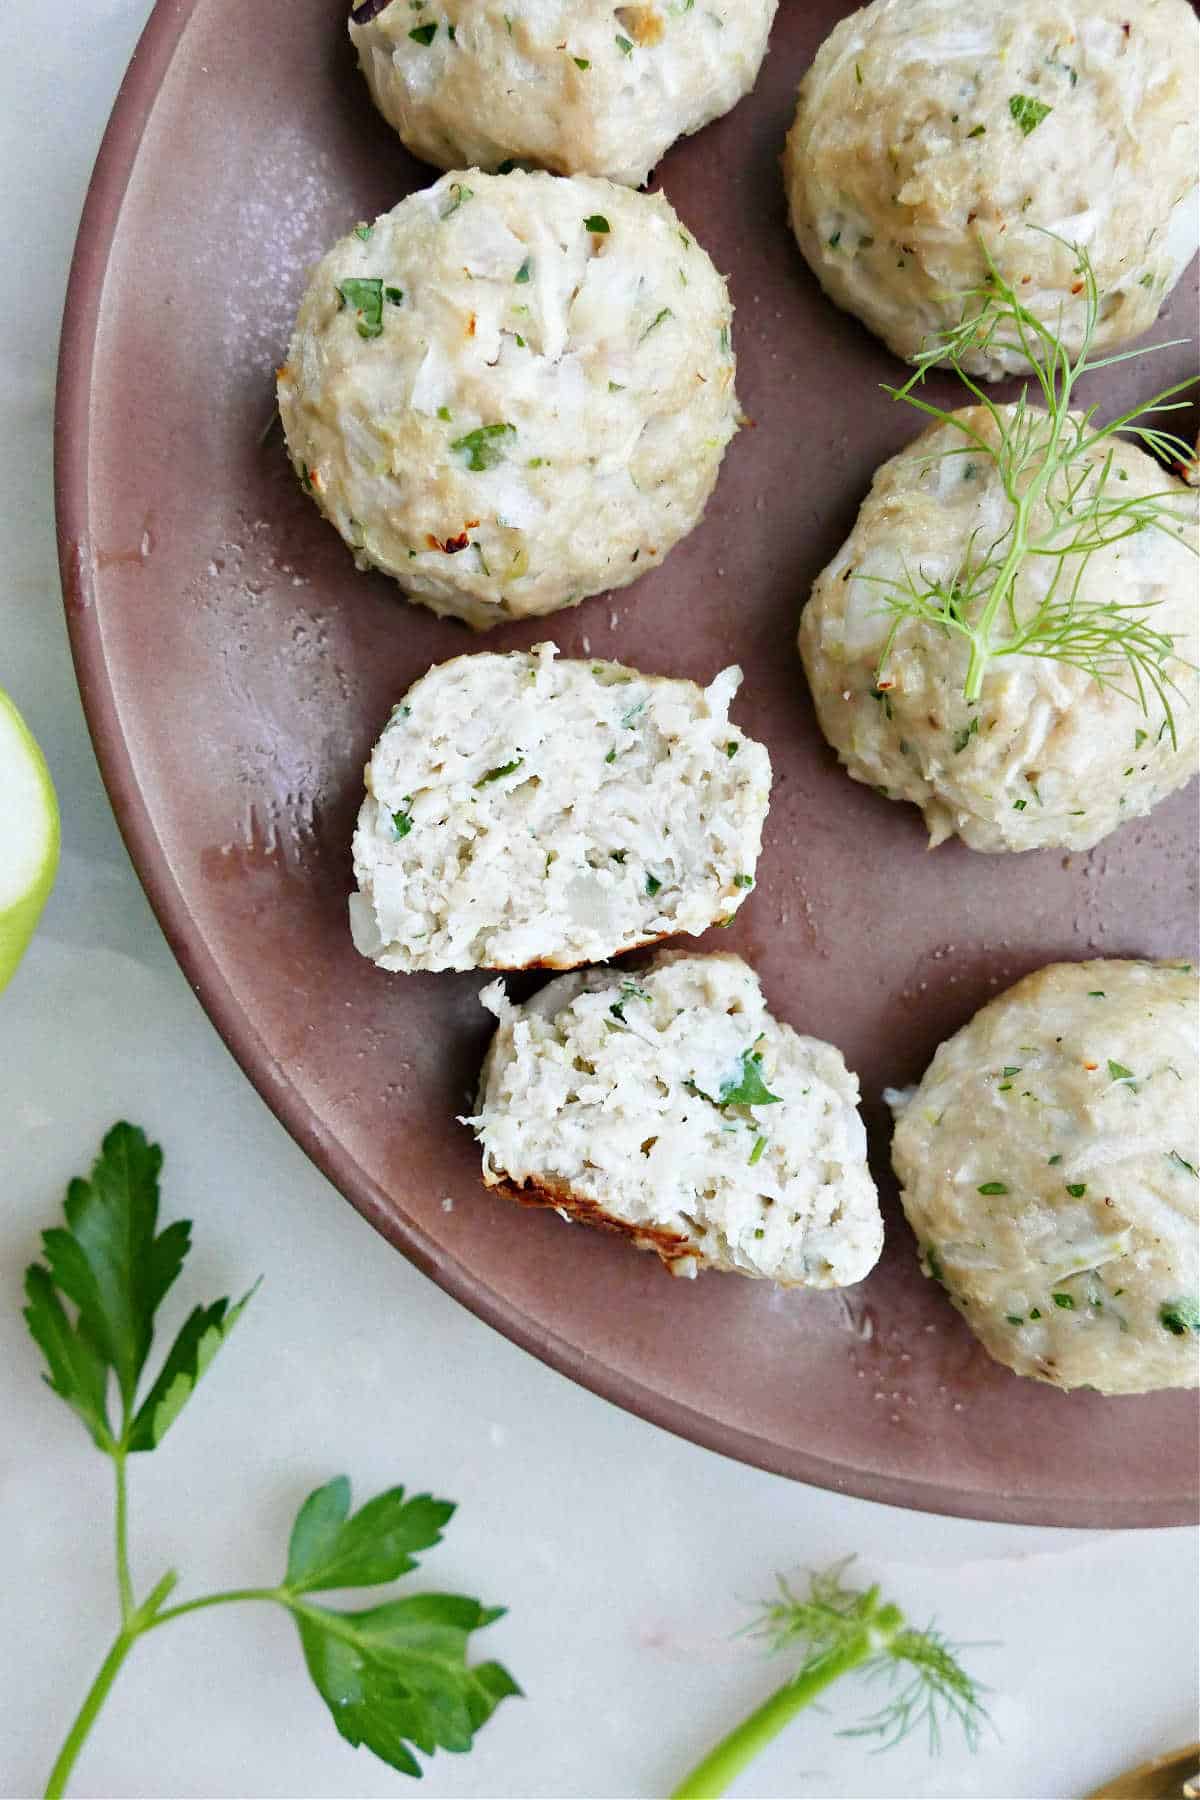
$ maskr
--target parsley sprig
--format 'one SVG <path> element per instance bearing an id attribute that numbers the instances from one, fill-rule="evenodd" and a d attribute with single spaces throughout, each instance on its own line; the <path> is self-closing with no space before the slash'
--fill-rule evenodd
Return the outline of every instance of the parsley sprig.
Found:
<path id="1" fill-rule="evenodd" d="M 1080 583 L 1094 553 L 1147 528 L 1182 535 L 1178 489 L 1122 497 L 1113 444 L 1125 435 L 1168 463 L 1191 454 L 1183 440 L 1151 420 L 1187 404 L 1173 398 L 1194 385 L 1196 377 L 1177 382 L 1102 426 L 1095 405 L 1073 416 L 1074 389 L 1084 375 L 1171 345 L 1149 346 L 1101 358 L 1090 353 L 1100 314 L 1100 295 L 1087 251 L 1071 244 L 1085 307 L 1081 347 L 1073 358 L 1056 332 L 1027 309 L 983 245 L 987 268 L 982 282 L 967 295 L 960 323 L 928 339 L 910 379 L 890 396 L 960 432 L 964 442 L 944 455 L 989 459 L 999 476 L 1011 512 L 1007 525 L 990 542 L 982 532 L 973 533 L 957 571 L 946 580 L 907 570 L 902 580 L 884 579 L 882 601 L 893 622 L 879 662 L 877 679 L 883 676 L 903 624 L 910 622 L 962 636 L 970 647 L 963 693 L 969 704 L 978 701 L 989 665 L 1013 654 L 1047 658 L 1078 669 L 1133 699 L 1147 716 L 1151 694 L 1157 698 L 1173 743 L 1177 740 L 1171 695 L 1180 692 L 1170 666 L 1176 659 L 1173 635 L 1155 628 L 1153 602 L 1084 599 Z M 964 365 L 977 353 L 1017 351 L 1028 361 L 1045 410 L 1030 403 L 1028 384 L 1006 416 Z M 934 405 L 918 392 L 930 370 L 947 363 L 991 419 L 993 432 L 985 435 L 957 413 Z M 1018 609 L 1015 584 L 1033 558 L 1047 559 L 1053 569 L 1044 594 L 1033 608 Z"/>
<path id="2" fill-rule="evenodd" d="M 44 1261 L 28 1268 L 26 1321 L 46 1360 L 48 1385 L 76 1412 L 95 1444 L 112 1460 L 115 1474 L 115 1553 L 120 1627 L 61 1749 L 46 1786 L 47 1800 L 62 1796 L 85 1740 L 127 1656 L 140 1638 L 187 1613 L 239 1601 L 269 1601 L 283 1607 L 296 1623 L 307 1668 L 341 1735 L 409 1776 L 422 1774 L 414 1752 L 465 1751 L 501 1700 L 521 1691 L 500 1663 L 468 1664 L 470 1636 L 503 1615 L 471 1598 L 436 1593 L 406 1594 L 356 1612 L 326 1607 L 311 1597 L 332 1589 L 377 1587 L 417 1568 L 417 1553 L 437 1545 L 455 1507 L 426 1494 L 407 1497 L 400 1486 L 381 1493 L 352 1514 L 350 1482 L 340 1475 L 308 1496 L 293 1523 L 284 1578 L 277 1586 L 230 1589 L 167 1606 L 180 1577 L 169 1569 L 137 1600 L 128 1547 L 127 1459 L 161 1444 L 257 1288 L 232 1305 L 227 1298 L 193 1309 L 140 1400 L 158 1309 L 179 1273 L 190 1246 L 190 1222 L 181 1219 L 158 1231 L 160 1151 L 138 1128 L 120 1122 L 106 1135 L 89 1179 L 72 1180 L 65 1201 L 66 1224 L 43 1233 Z"/>
<path id="3" fill-rule="evenodd" d="M 859 1591 L 843 1584 L 849 1558 L 826 1572 L 810 1575 L 807 1595 L 798 1595 L 780 1578 L 778 1597 L 765 1605 L 750 1634 L 763 1638 L 774 1653 L 800 1647 L 805 1659 L 796 1673 L 718 1743 L 675 1789 L 671 1800 L 713 1800 L 725 1792 L 743 1768 L 801 1711 L 829 1686 L 852 1671 L 888 1682 L 896 1691 L 874 1714 L 841 1735 L 876 1737 L 884 1750 L 924 1727 L 931 1752 L 939 1750 L 944 1721 L 958 1722 L 972 1752 L 988 1719 L 980 1698 L 982 1690 L 960 1664 L 955 1649 L 933 1625 L 922 1631 L 911 1628 L 898 1606 L 882 1601 L 878 1585 Z"/>

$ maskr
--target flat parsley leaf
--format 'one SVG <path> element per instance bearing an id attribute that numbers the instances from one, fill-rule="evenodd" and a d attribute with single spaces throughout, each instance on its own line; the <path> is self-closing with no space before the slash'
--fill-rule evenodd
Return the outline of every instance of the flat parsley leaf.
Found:
<path id="1" fill-rule="evenodd" d="M 464 1751 L 501 1701 L 521 1690 L 499 1662 L 467 1665 L 470 1636 L 504 1614 L 471 1598 L 433 1593 L 393 1598 L 364 1611 L 339 1611 L 315 1604 L 308 1596 L 328 1589 L 378 1586 L 415 1569 L 418 1553 L 438 1544 L 454 1509 L 452 1503 L 397 1487 L 381 1493 L 352 1514 L 350 1482 L 340 1475 L 307 1497 L 292 1526 L 285 1579 L 278 1587 L 214 1593 L 172 1608 L 164 1606 L 179 1577 L 170 1570 L 138 1601 L 131 1579 L 127 1532 L 126 1463 L 128 1453 L 156 1449 L 255 1291 L 232 1306 L 226 1298 L 192 1310 L 139 1408 L 135 1394 L 151 1348 L 154 1314 L 178 1273 L 190 1244 L 188 1221 L 157 1230 L 161 1152 L 139 1129 L 121 1122 L 108 1133 L 89 1179 L 72 1181 L 65 1200 L 66 1226 L 44 1233 L 45 1262 L 27 1270 L 25 1318 L 46 1360 L 49 1386 L 74 1408 L 95 1441 L 116 1463 L 116 1542 L 122 1630 L 64 1744 L 47 1790 L 61 1794 L 112 1676 L 139 1636 L 195 1608 L 251 1599 L 282 1605 L 296 1622 L 307 1667 L 341 1734 L 351 1745 L 364 1745 L 395 1769 L 415 1777 L 422 1773 L 414 1752 Z M 110 1424 L 107 1393 L 112 1374 L 120 1391 L 120 1427 Z"/>
<path id="2" fill-rule="evenodd" d="M 474 197 L 474 191 L 464 184 L 460 183 L 452 183 L 449 189 L 449 196 L 445 205 L 441 210 L 439 215 L 442 221 L 448 220 L 452 216 L 464 205 Z"/>
<path id="3" fill-rule="evenodd" d="M 106 1406 L 107 1367 L 102 1356 L 68 1320 L 48 1271 L 40 1265 L 31 1265 L 25 1275 L 27 1302 L 23 1313 L 31 1333 L 44 1354 L 49 1372 L 43 1376 L 49 1386 L 75 1410 L 99 1448 L 108 1451 L 113 1444 Z"/>
<path id="4" fill-rule="evenodd" d="M 360 337 L 370 339 L 380 336 L 383 331 L 383 278 L 348 278 L 336 287 L 343 306 L 351 307 L 356 313 L 356 328 Z"/>
<path id="5" fill-rule="evenodd" d="M 516 438 L 516 429 L 511 423 L 500 422 L 479 427 L 450 443 L 450 449 L 464 456 L 469 469 L 475 472 L 487 471 L 505 461 L 507 440 Z"/>
<path id="6" fill-rule="evenodd" d="M 497 1662 L 466 1666 L 469 1634 L 494 1622 L 504 1612 L 465 1597 L 431 1594 L 401 1598 L 361 1612 L 344 1613 L 302 1603 L 293 1607 L 308 1670 L 341 1735 L 353 1746 L 363 1745 L 396 1770 L 418 1778 L 422 1772 L 413 1750 L 429 1755 L 440 1747 L 452 1752 L 469 1751 L 476 1733 L 504 1698 L 521 1693 L 511 1675 Z"/>
<path id="7" fill-rule="evenodd" d="M 642 342 L 660 325 L 668 319 L 674 316 L 670 307 L 663 307 L 641 333 L 637 343 Z"/>
<path id="8" fill-rule="evenodd" d="M 752 1050 L 748 1050 L 742 1053 L 740 1074 L 737 1079 L 726 1080 L 719 1089 L 718 1103 L 723 1106 L 730 1105 L 760 1105 L 780 1102 L 782 1098 L 771 1093 L 764 1083 L 761 1072 L 762 1054 Z"/>
<path id="9" fill-rule="evenodd" d="M 281 1594 L 295 1618 L 308 1670 L 341 1735 L 354 1746 L 363 1745 L 395 1769 L 414 1777 L 422 1773 L 413 1750 L 430 1756 L 439 1747 L 455 1753 L 470 1750 L 473 1737 L 503 1699 L 522 1691 L 506 1670 L 496 1662 L 467 1665 L 470 1635 L 503 1616 L 504 1608 L 488 1608 L 472 1598 L 442 1594 L 407 1595 L 361 1611 L 340 1611 L 310 1604 L 302 1595 L 323 1588 L 375 1585 L 416 1567 L 413 1552 L 437 1543 L 454 1507 L 424 1494 L 406 1502 L 402 1489 L 389 1490 L 350 1515 L 350 1484 L 343 1475 L 312 1494 L 301 1509 L 292 1532 L 287 1575 Z"/>
<path id="10" fill-rule="evenodd" d="M 478 789 L 491 784 L 500 779 L 514 772 L 522 766 L 524 761 L 523 757 L 518 757 L 506 763 L 488 771 L 473 784 L 474 788 Z"/>
<path id="11" fill-rule="evenodd" d="M 422 1494 L 407 1500 L 402 1486 L 387 1490 L 350 1515 L 350 1482 L 341 1475 L 309 1496 L 296 1518 L 290 1540 L 285 1586 L 293 1594 L 356 1586 L 374 1585 L 395 1579 L 417 1567 L 416 1553 L 440 1543 L 443 1528 L 454 1514 L 454 1504 Z"/>
<path id="12" fill-rule="evenodd" d="M 1200 1302 L 1195 1298 L 1184 1297 L 1162 1303 L 1159 1309 L 1159 1321 L 1164 1328 L 1176 1336 L 1184 1336 L 1189 1333 L 1200 1333 Z"/>
<path id="13" fill-rule="evenodd" d="M 181 1329 L 159 1375 L 135 1413 L 136 1390 L 151 1347 L 154 1315 L 180 1270 L 190 1244 L 190 1221 L 180 1220 L 157 1232 L 161 1152 L 137 1127 L 118 1122 L 106 1136 L 88 1181 L 78 1177 L 69 1184 L 64 1209 L 67 1223 L 42 1234 L 46 1266 L 33 1265 L 26 1274 L 27 1323 L 47 1360 L 49 1385 L 76 1410 L 99 1447 L 109 1452 L 152 1450 L 178 1414 L 250 1298 L 249 1293 L 231 1309 L 227 1298 L 194 1310 Z M 109 1372 L 116 1376 L 123 1425 L 114 1431 L 107 1414 Z M 69 1320 L 63 1301 L 78 1309 L 74 1324 Z"/>
<path id="14" fill-rule="evenodd" d="M 150 1349 L 154 1314 L 179 1272 L 190 1242 L 190 1222 L 178 1221 L 156 1236 L 161 1151 L 138 1128 L 120 1122 L 106 1135 L 88 1181 L 77 1177 L 69 1183 L 64 1208 L 67 1224 L 44 1232 L 43 1245 L 50 1280 L 60 1296 L 78 1307 L 77 1332 L 116 1376 L 123 1401 L 129 1405 Z"/>
<path id="15" fill-rule="evenodd" d="M 1027 95 L 1013 94 L 1009 100 L 1009 111 L 1024 136 L 1028 136 L 1047 116 L 1054 109 L 1050 106 Z"/>
<path id="16" fill-rule="evenodd" d="M 258 1281 L 232 1308 L 224 1297 L 206 1307 L 196 1307 L 181 1328 L 159 1374 L 132 1421 L 127 1438 L 127 1448 L 134 1452 L 154 1450 L 182 1409 L 259 1286 Z"/>

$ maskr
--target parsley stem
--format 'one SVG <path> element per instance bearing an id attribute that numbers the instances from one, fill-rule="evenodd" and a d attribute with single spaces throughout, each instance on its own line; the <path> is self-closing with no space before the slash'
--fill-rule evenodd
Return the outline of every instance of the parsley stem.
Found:
<path id="1" fill-rule="evenodd" d="M 124 1661 L 137 1638 L 138 1631 L 123 1629 L 114 1642 L 90 1688 L 64 1742 L 46 1785 L 45 1800 L 61 1800 L 66 1790 L 66 1785 L 84 1742 L 103 1704 Z"/>
<path id="2" fill-rule="evenodd" d="M 138 1638 L 169 1620 L 206 1607 L 242 1600 L 280 1600 L 278 1589 L 251 1588 L 221 1592 L 189 1601 L 163 1611 L 158 1609 L 178 1580 L 174 1571 L 167 1572 L 139 1606 L 134 1604 L 130 1592 L 128 1611 L 124 1611 L 128 1578 L 126 1559 L 118 1553 L 119 1568 L 124 1577 L 122 1582 L 123 1626 L 93 1682 L 63 1744 L 47 1783 L 44 1800 L 62 1800 L 70 1775 L 86 1739 L 122 1665 Z M 118 1475 L 118 1542 L 123 1549 L 125 1468 L 123 1454 L 115 1457 Z"/>
<path id="3" fill-rule="evenodd" d="M 115 1507 L 115 1548 L 117 1580 L 121 1614 L 122 1628 L 127 1631 L 135 1608 L 128 1556 L 128 1522 L 126 1464 L 126 1452 L 122 1446 L 112 1452 L 115 1469 L 116 1502 Z"/>
<path id="4" fill-rule="evenodd" d="M 218 1592 L 185 1602 L 155 1614 L 146 1624 L 144 1629 L 149 1631 L 175 1618 L 216 1605 L 245 1601 L 264 1600 L 287 1604 L 282 1591 L 275 1588 L 246 1588 Z"/>
<path id="5" fill-rule="evenodd" d="M 50 1775 L 45 1791 L 45 1800 L 61 1800 L 78 1755 L 125 1659 L 139 1636 L 156 1622 L 156 1610 L 176 1584 L 179 1576 L 168 1570 L 139 1606 L 134 1606 L 130 1596 L 130 1609 L 123 1619 L 122 1628 L 91 1686 L 64 1742 Z M 118 1472 L 119 1544 L 123 1537 L 124 1515 L 124 1454 L 115 1454 Z M 123 1606 L 126 1592 L 122 1587 Z M 123 1572 L 128 1580 L 127 1566 Z"/>
<path id="6" fill-rule="evenodd" d="M 867 1627 L 805 1666 L 798 1675 L 783 1685 L 726 1736 L 692 1770 L 672 1793 L 671 1800 L 715 1800 L 725 1793 L 738 1774 L 789 1723 L 796 1713 L 811 1703 L 827 1686 L 877 1655 L 881 1647 L 878 1633 Z"/>

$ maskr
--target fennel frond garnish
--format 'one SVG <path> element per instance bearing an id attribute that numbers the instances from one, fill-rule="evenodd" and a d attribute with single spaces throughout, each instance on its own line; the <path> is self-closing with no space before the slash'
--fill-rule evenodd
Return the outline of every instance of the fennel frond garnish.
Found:
<path id="1" fill-rule="evenodd" d="M 1074 412 L 1075 388 L 1084 375 L 1170 346 L 1156 345 L 1096 358 L 1089 355 L 1101 308 L 1095 275 L 1086 251 L 1072 245 L 1085 302 L 1085 321 L 1080 350 L 1073 357 L 1051 328 L 1027 309 L 984 248 L 988 269 L 981 283 L 967 295 L 961 322 L 929 338 L 908 381 L 890 395 L 961 434 L 962 445 L 940 455 L 987 459 L 994 466 L 1012 515 L 994 538 L 975 531 L 952 578 L 931 579 L 907 569 L 903 580 L 882 580 L 882 604 L 893 620 L 877 669 L 882 681 L 902 624 L 911 621 L 962 636 L 970 648 L 963 693 L 969 704 L 978 701 L 986 672 L 996 659 L 1014 654 L 1047 658 L 1082 670 L 1099 684 L 1123 692 L 1148 714 L 1150 695 L 1157 697 L 1173 744 L 1176 737 L 1171 695 L 1180 691 L 1169 667 L 1175 656 L 1173 635 L 1154 626 L 1155 601 L 1093 600 L 1082 595 L 1081 581 L 1092 554 L 1147 528 L 1184 538 L 1180 489 L 1169 487 L 1147 494 L 1122 494 L 1123 472 L 1115 466 L 1114 445 L 1119 436 L 1135 439 L 1151 454 L 1168 463 L 1186 462 L 1191 448 L 1154 420 L 1188 404 L 1174 397 L 1195 384 L 1195 377 L 1175 383 L 1104 425 L 1096 423 L 1097 405 Z M 1013 406 L 999 406 L 963 366 L 965 356 L 983 349 L 1020 351 L 1028 361 L 1042 406 L 1031 402 L 1028 382 Z M 977 430 L 968 417 L 934 405 L 918 392 L 929 370 L 947 363 L 990 420 L 991 430 Z M 1017 607 L 1017 576 L 1034 559 L 1048 559 L 1051 576 L 1033 609 Z"/>
<path id="2" fill-rule="evenodd" d="M 940 1750 L 943 1723 L 956 1721 L 972 1751 L 988 1718 L 981 1701 L 982 1690 L 960 1663 L 954 1648 L 933 1625 L 922 1631 L 911 1627 L 898 1606 L 882 1600 L 878 1585 L 862 1590 L 847 1587 L 842 1579 L 851 1557 L 824 1572 L 810 1575 L 807 1595 L 798 1595 L 780 1578 L 778 1597 L 767 1604 L 751 1630 L 779 1654 L 798 1649 L 805 1658 L 797 1672 L 710 1751 L 675 1789 L 671 1800 L 713 1800 L 725 1792 L 739 1772 L 802 1710 L 835 1681 L 852 1672 L 883 1679 L 893 1691 L 873 1715 L 840 1735 L 878 1738 L 878 1749 L 888 1749 L 915 1731 L 924 1729 L 931 1754 Z"/>

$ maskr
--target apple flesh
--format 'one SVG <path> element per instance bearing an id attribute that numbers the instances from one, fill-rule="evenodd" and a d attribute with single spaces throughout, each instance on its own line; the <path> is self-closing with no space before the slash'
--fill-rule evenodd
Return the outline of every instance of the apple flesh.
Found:
<path id="1" fill-rule="evenodd" d="M 0 689 L 0 991 L 6 986 L 25 952 L 53 884 L 58 864 L 60 841 L 59 813 L 53 784 L 42 752 L 10 698 Z"/>

